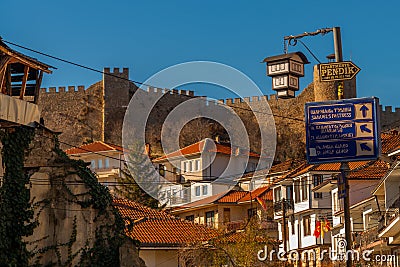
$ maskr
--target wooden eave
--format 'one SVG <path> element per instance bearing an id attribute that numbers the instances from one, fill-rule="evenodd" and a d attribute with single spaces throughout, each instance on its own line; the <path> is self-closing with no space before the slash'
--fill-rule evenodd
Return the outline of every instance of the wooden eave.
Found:
<path id="1" fill-rule="evenodd" d="M 9 63 L 11 64 L 14 63 L 21 63 L 35 69 L 40 70 L 49 74 L 53 73 L 52 72 L 49 68 L 55 68 L 49 65 L 48 65 L 36 60 L 17 52 L 9 48 L 2 43 L 0 41 L 0 51 L 9 56 L 12 57 Z"/>

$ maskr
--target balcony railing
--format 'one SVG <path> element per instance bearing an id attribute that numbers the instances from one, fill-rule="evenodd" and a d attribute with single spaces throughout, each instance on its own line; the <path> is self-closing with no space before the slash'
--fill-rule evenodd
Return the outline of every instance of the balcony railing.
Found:
<path id="1" fill-rule="evenodd" d="M 173 205 L 182 204 L 186 203 L 191 202 L 191 197 L 190 193 L 186 193 L 182 196 L 184 197 L 176 196 L 174 196 L 170 198 L 170 204 Z"/>
<path id="2" fill-rule="evenodd" d="M 234 231 L 242 229 L 245 225 L 245 222 L 241 220 L 239 221 L 235 221 L 224 223 L 226 227 L 226 230 L 229 231 Z"/>
<path id="3" fill-rule="evenodd" d="M 376 226 L 361 232 L 353 233 L 354 241 L 355 248 L 364 248 L 364 249 L 369 245 L 375 242 L 380 240 L 380 238 L 378 238 L 378 230 L 379 230 L 378 226 Z"/>

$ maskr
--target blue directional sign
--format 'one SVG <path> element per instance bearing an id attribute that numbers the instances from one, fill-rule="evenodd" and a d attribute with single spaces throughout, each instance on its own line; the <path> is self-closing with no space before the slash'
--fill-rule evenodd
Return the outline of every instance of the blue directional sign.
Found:
<path id="1" fill-rule="evenodd" d="M 314 102 L 306 103 L 305 107 L 306 121 L 306 137 L 307 159 L 310 164 L 318 164 L 330 162 L 341 162 L 367 160 L 377 159 L 380 154 L 380 137 L 378 115 L 377 116 L 379 102 L 378 98 L 372 97 L 370 98 L 360 98 L 323 102 Z"/>

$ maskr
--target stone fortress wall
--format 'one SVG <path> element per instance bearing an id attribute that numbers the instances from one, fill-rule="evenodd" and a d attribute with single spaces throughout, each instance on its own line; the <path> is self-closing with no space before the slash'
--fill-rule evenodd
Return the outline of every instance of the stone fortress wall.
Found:
<path id="1" fill-rule="evenodd" d="M 45 125 L 51 129 L 62 132 L 60 139 L 63 148 L 70 148 L 65 143 L 77 146 L 83 143 L 98 140 L 121 145 L 121 132 L 124 115 L 130 99 L 138 87 L 129 80 L 129 70 L 116 68 L 112 70 L 105 68 L 102 80 L 86 88 L 82 86 L 74 87 L 73 86 L 41 89 L 38 103 L 41 109 Z M 277 135 L 277 152 L 275 158 L 280 161 L 289 158 L 303 158 L 305 154 L 305 140 L 304 117 L 304 104 L 308 102 L 326 100 L 334 100 L 336 95 L 334 82 L 324 82 L 314 81 L 302 91 L 294 99 L 277 99 L 276 95 L 264 96 L 250 96 L 243 99 L 238 98 L 219 100 L 208 100 L 204 96 L 204 106 L 219 104 L 224 104 L 233 108 L 241 118 L 248 130 L 251 147 L 254 151 L 259 151 L 259 134 L 254 116 L 249 110 L 249 105 L 256 110 L 264 102 L 259 100 L 267 100 L 275 119 Z M 146 142 L 150 143 L 154 154 L 162 154 L 160 137 L 161 127 L 168 113 L 179 104 L 195 96 L 193 91 L 179 90 L 172 90 L 161 88 L 147 87 L 148 94 L 164 94 L 151 113 L 146 132 Z M 400 126 L 400 108 L 396 108 L 393 112 L 391 107 L 381 108 L 381 125 L 383 130 Z M 345 97 L 355 97 L 355 81 L 348 81 L 345 87 L 351 88 Z M 213 137 L 224 133 L 221 129 L 211 128 L 203 134 Z M 187 126 L 186 132 L 199 131 L 199 123 Z M 314 76 L 318 74 L 318 68 L 314 68 Z M 198 138 L 192 138 L 191 142 L 196 142 Z M 201 122 L 208 125 L 210 121 Z M 182 145 L 187 145 L 187 141 Z"/>

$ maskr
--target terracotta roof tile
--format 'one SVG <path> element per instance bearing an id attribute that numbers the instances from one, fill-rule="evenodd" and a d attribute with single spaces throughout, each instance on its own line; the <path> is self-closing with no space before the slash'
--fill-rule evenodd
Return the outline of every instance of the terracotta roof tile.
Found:
<path id="1" fill-rule="evenodd" d="M 374 161 L 365 161 L 349 162 L 349 167 L 351 172 L 348 174 L 349 179 L 377 179 L 381 178 L 385 175 L 388 170 L 389 166 L 384 162 L 380 160 Z M 305 162 L 297 168 L 283 176 L 283 177 L 276 181 L 277 182 L 281 181 L 288 178 L 293 178 L 311 171 L 334 172 L 340 172 L 340 163 L 328 163 L 316 165 L 310 165 Z"/>
<path id="2" fill-rule="evenodd" d="M 157 219 L 153 218 L 151 219 L 143 220 L 133 226 L 132 231 L 126 231 L 127 236 L 139 241 L 142 246 L 181 246 L 194 243 L 196 242 L 205 241 L 218 236 L 219 234 L 216 230 L 184 220 L 178 219 Z"/>
<path id="3" fill-rule="evenodd" d="M 214 195 L 195 201 L 185 204 L 182 205 L 178 207 L 174 208 L 176 210 L 189 208 L 198 207 L 214 203 L 215 202 L 229 192 L 230 191 L 226 192 L 225 192 Z"/>
<path id="4" fill-rule="evenodd" d="M 340 171 L 340 167 L 341 163 L 323 163 L 325 164 L 316 165 L 311 169 L 314 171 L 332 171 L 336 172 Z M 349 162 L 349 166 L 350 170 L 353 170 L 363 166 L 369 163 L 369 161 L 360 161 L 356 162 Z"/>
<path id="5" fill-rule="evenodd" d="M 83 154 L 93 152 L 115 151 L 123 152 L 123 148 L 119 146 L 111 144 L 106 143 L 101 141 L 95 141 L 95 142 L 88 144 L 82 145 L 78 147 L 72 148 L 65 150 L 66 153 L 70 155 L 79 154 Z"/>
<path id="6" fill-rule="evenodd" d="M 296 167 L 303 162 L 299 160 L 289 159 L 285 161 L 277 164 L 275 164 L 273 165 L 270 170 L 270 173 L 274 173 L 281 172 L 289 171 Z"/>
<path id="7" fill-rule="evenodd" d="M 391 132 L 382 133 L 381 135 L 382 149 L 382 153 L 384 154 L 388 154 L 395 151 L 400 149 L 400 136 L 399 132 L 395 131 L 391 131 Z"/>
<path id="8" fill-rule="evenodd" d="M 267 190 L 271 187 L 267 186 L 263 186 L 256 189 L 250 192 L 248 191 L 242 191 L 232 190 L 212 196 L 180 206 L 173 209 L 173 212 L 178 212 L 183 209 L 189 209 L 201 207 L 206 205 L 215 204 L 238 203 L 254 200 L 258 197 L 264 200 L 272 200 L 272 190 Z"/>
<path id="9" fill-rule="evenodd" d="M 348 176 L 349 179 L 380 179 L 384 177 L 387 173 L 390 167 L 391 166 L 387 163 L 383 161 L 379 160 L 375 161 L 373 161 L 358 168 L 349 173 Z"/>
<path id="10" fill-rule="evenodd" d="M 174 218 L 173 216 L 165 212 L 156 210 L 126 199 L 114 199 L 113 202 L 114 206 L 118 209 L 123 217 L 125 217 L 134 218 L 135 220 L 146 217 L 149 218 Z"/>
<path id="11" fill-rule="evenodd" d="M 218 200 L 217 202 L 220 203 L 236 203 L 236 202 L 247 194 L 249 193 L 246 191 L 233 191 L 235 190 L 231 191 L 219 199 Z"/>
<path id="12" fill-rule="evenodd" d="M 283 180 L 287 178 L 292 178 L 298 176 L 307 172 L 314 166 L 307 163 L 308 162 L 303 161 L 300 165 L 283 176 L 279 179 L 275 181 L 277 182 Z"/>
<path id="13" fill-rule="evenodd" d="M 260 187 L 250 192 L 247 192 L 247 194 L 245 196 L 238 200 L 238 203 L 243 202 L 244 202 L 256 199 L 258 197 L 265 200 L 271 200 L 272 202 L 272 190 L 268 190 L 270 189 L 270 186 L 262 186 L 264 187 Z"/>
<path id="14" fill-rule="evenodd" d="M 184 220 L 175 217 L 162 211 L 154 210 L 132 201 L 120 199 L 114 199 L 114 205 L 125 220 L 127 227 L 125 231 L 127 236 L 139 241 L 142 247 L 161 247 L 182 246 L 201 241 L 205 241 L 218 236 L 219 232 L 216 230 Z M 133 226 L 129 225 L 133 222 Z"/>
<path id="15" fill-rule="evenodd" d="M 283 162 L 274 165 L 270 168 L 263 169 L 246 173 L 241 177 L 245 178 L 249 177 L 267 175 L 269 174 L 284 173 L 294 169 L 302 163 L 302 162 L 303 161 L 290 159 Z"/>
<path id="16" fill-rule="evenodd" d="M 208 152 L 213 152 L 231 155 L 232 151 L 232 149 L 230 145 L 226 144 L 215 143 L 212 139 L 208 138 L 207 138 L 191 145 L 185 147 L 181 149 L 160 157 L 153 160 L 156 162 L 171 158 L 179 157 L 184 156 L 200 154 L 202 152 L 206 150 Z M 256 153 L 252 152 L 248 152 L 249 156 L 252 157 L 260 157 L 260 155 Z M 215 144 L 215 146 L 213 145 L 211 144 Z"/>

